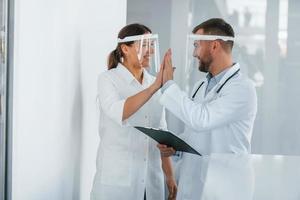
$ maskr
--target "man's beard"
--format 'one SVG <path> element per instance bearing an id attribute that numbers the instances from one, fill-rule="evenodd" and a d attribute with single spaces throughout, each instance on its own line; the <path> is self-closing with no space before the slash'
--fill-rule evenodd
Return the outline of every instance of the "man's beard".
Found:
<path id="1" fill-rule="evenodd" d="M 199 69 L 200 71 L 205 73 L 209 72 L 209 69 L 212 62 L 212 60 L 210 56 L 207 56 L 209 57 L 205 60 L 203 59 L 199 59 Z"/>

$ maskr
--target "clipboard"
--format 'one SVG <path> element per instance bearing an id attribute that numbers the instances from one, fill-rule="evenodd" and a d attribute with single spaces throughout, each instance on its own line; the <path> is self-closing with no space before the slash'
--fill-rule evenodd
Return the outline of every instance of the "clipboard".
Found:
<path id="1" fill-rule="evenodd" d="M 169 147 L 173 147 L 176 151 L 180 151 L 195 154 L 201 156 L 203 156 L 184 141 L 172 133 L 171 132 L 157 129 L 142 127 L 136 126 L 133 128 L 135 128 L 142 132 L 156 141 L 161 144 L 164 144 L 168 146 Z"/>

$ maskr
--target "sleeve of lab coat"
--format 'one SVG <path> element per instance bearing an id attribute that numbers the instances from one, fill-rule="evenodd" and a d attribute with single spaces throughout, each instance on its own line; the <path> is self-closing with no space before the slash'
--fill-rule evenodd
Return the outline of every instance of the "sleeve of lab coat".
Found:
<path id="1" fill-rule="evenodd" d="M 188 126 L 198 131 L 211 129 L 228 124 L 229 123 L 236 120 L 241 120 L 249 117 L 249 115 L 256 115 L 256 94 L 254 86 L 249 82 L 245 82 L 241 84 L 237 83 L 232 83 L 225 88 L 224 86 L 221 96 L 207 103 L 197 103 L 193 101 L 175 84 L 173 84 L 168 88 L 166 90 L 160 99 L 160 103 L 164 106 L 171 112 L 180 119 Z"/>
<path id="2" fill-rule="evenodd" d="M 101 109 L 107 116 L 120 125 L 126 125 L 126 120 L 122 121 L 123 113 L 124 106 L 126 99 L 122 99 L 118 93 L 117 89 L 112 80 L 105 74 L 101 74 L 98 79 L 98 93 L 99 101 Z"/>
<path id="3" fill-rule="evenodd" d="M 165 108 L 163 108 L 162 112 L 161 121 L 160 119 L 160 124 L 159 128 L 163 130 L 167 130 L 167 128 L 166 115 Z"/>

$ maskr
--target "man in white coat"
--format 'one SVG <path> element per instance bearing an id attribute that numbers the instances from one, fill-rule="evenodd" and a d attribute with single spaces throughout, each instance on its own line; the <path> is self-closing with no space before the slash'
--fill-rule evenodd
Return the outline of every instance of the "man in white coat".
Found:
<path id="1" fill-rule="evenodd" d="M 194 28 L 193 33 L 189 38 L 194 38 L 193 44 L 194 46 L 193 56 L 199 60 L 199 71 L 207 73 L 206 78 L 196 83 L 192 92 L 191 97 L 182 91 L 173 80 L 173 70 L 170 50 L 166 53 L 163 63 L 164 70 L 162 90 L 163 94 L 160 99 L 160 103 L 168 110 L 180 119 L 185 123 L 185 128 L 182 139 L 183 139 L 204 156 L 200 156 L 186 153 L 182 153 L 182 165 L 180 169 L 177 200 L 200 200 L 205 180 L 208 156 L 213 153 L 222 153 L 245 154 L 250 153 L 251 149 L 251 141 L 253 126 L 257 110 L 257 100 L 255 88 L 251 81 L 244 76 L 240 71 L 240 67 L 238 63 L 234 63 L 232 59 L 232 51 L 234 40 L 234 32 L 231 26 L 222 19 L 217 18 L 213 18 L 202 23 Z M 158 146 L 163 156 L 169 156 L 175 153 L 175 150 L 162 144 Z"/>

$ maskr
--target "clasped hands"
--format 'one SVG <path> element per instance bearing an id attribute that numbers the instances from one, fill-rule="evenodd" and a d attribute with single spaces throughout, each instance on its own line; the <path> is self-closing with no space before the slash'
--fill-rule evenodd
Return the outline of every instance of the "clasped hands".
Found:
<path id="1" fill-rule="evenodd" d="M 172 54 L 171 49 L 168 49 L 168 50 L 165 54 L 162 62 L 160 67 L 160 71 L 158 73 L 156 77 L 155 84 L 157 89 L 161 88 L 167 81 L 172 80 L 173 80 L 173 76 L 175 68 L 173 67 L 172 62 Z"/>
<path id="2" fill-rule="evenodd" d="M 172 80 L 173 80 L 173 76 L 175 68 L 173 67 L 172 62 L 172 54 L 171 49 L 168 49 L 164 56 L 159 73 L 157 75 L 156 80 L 158 83 L 158 85 L 160 80 L 161 82 L 160 81 L 161 88 L 167 81 Z M 163 157 L 168 157 L 174 154 L 175 152 L 175 150 L 171 147 L 167 147 L 167 145 L 162 144 L 158 144 L 157 146 L 159 149 Z"/>

